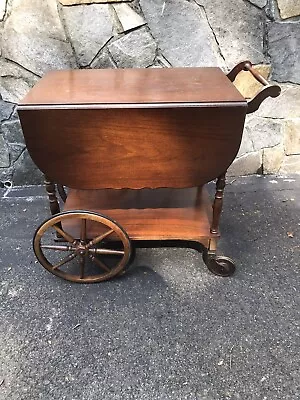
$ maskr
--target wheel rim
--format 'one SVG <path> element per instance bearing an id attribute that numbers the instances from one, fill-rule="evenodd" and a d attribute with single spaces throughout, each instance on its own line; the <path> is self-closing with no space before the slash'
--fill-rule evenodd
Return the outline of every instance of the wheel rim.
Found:
<path id="1" fill-rule="evenodd" d="M 216 255 L 210 256 L 208 255 L 207 251 L 202 253 L 203 259 L 209 270 L 214 274 L 218 276 L 227 277 L 231 276 L 235 271 L 235 264 L 234 262 L 231 258 L 223 256 L 214 256 Z"/>
<path id="2" fill-rule="evenodd" d="M 129 237 L 122 227 L 109 218 L 100 214 L 96 213 L 80 211 L 71 211 L 55 215 L 44 222 L 37 230 L 34 236 L 33 245 L 36 256 L 40 263 L 50 272 L 60 277 L 70 281 L 82 283 L 90 283 L 103 281 L 111 278 L 120 273 L 129 261 L 131 253 L 131 245 Z M 66 229 L 61 228 L 71 222 L 76 223 L 76 226 L 80 226 L 78 234 L 71 233 Z M 93 237 L 90 236 L 88 227 L 92 224 L 98 228 L 100 233 Z M 55 234 L 61 237 L 60 243 L 53 243 L 53 239 Z M 111 248 L 110 243 L 118 243 L 118 249 Z"/>
<path id="3" fill-rule="evenodd" d="M 220 276 L 227 277 L 232 275 L 235 271 L 235 266 L 233 261 L 231 258 L 223 256 L 217 256 L 215 260 L 215 264 L 214 266 L 215 268 L 214 273 Z"/>

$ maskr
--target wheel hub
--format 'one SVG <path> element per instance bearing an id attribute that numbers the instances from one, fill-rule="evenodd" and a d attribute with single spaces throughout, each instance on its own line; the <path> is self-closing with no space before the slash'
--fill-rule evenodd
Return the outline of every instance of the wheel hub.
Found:
<path id="1" fill-rule="evenodd" d="M 82 255 L 82 256 L 88 253 L 88 246 L 81 241 L 75 241 L 75 243 L 73 243 L 73 250 L 75 253 L 76 254 Z"/>

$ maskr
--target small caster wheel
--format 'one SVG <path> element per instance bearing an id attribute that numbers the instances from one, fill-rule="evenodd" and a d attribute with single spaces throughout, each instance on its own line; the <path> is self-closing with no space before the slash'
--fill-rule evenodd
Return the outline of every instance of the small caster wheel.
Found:
<path id="1" fill-rule="evenodd" d="M 235 266 L 234 262 L 231 258 L 223 256 L 220 256 L 210 255 L 207 251 L 203 253 L 203 259 L 206 265 L 210 271 L 214 274 L 218 276 L 227 277 L 232 275 L 235 271 Z"/>
<path id="2" fill-rule="evenodd" d="M 55 275 L 70 281 L 80 283 L 90 283 L 99 282 L 113 278 L 122 272 L 131 259 L 132 249 L 131 242 L 127 234 L 122 227 L 108 217 L 95 212 L 79 211 L 70 211 L 57 214 L 45 221 L 37 230 L 34 236 L 33 243 L 34 251 L 37 258 L 44 268 Z M 64 243 L 52 244 L 58 232 Z"/>

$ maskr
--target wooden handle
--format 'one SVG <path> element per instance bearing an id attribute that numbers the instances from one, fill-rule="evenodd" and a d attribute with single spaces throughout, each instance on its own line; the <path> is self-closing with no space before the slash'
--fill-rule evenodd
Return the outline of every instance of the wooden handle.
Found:
<path id="1" fill-rule="evenodd" d="M 248 105 L 247 114 L 252 113 L 257 110 L 262 102 L 268 97 L 277 97 L 281 92 L 281 88 L 277 85 L 272 85 L 256 70 L 252 67 L 252 63 L 248 60 L 240 63 L 235 66 L 226 76 L 233 82 L 240 71 L 244 70 L 245 71 L 249 71 L 256 80 L 262 84 L 265 87 L 256 94 L 250 101 L 248 101 Z"/>
<path id="2" fill-rule="evenodd" d="M 268 81 L 256 70 L 252 67 L 252 64 L 248 61 L 249 62 L 245 62 L 243 70 L 251 72 L 251 73 L 256 80 L 262 84 L 262 85 L 267 86 L 269 85 Z"/>

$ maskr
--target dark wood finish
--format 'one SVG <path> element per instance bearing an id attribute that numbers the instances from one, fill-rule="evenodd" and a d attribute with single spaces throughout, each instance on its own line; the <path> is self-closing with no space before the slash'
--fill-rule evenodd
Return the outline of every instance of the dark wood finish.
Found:
<path id="1" fill-rule="evenodd" d="M 272 86 L 270 86 L 266 87 L 259 92 L 255 97 L 248 102 L 248 105 L 247 114 L 253 113 L 253 112 L 257 111 L 263 101 L 268 97 L 276 97 L 280 95 L 281 91 L 280 87 L 276 85 Z"/>
<path id="2" fill-rule="evenodd" d="M 59 184 L 57 184 L 57 190 L 63 202 L 65 202 L 67 197 L 67 194 L 63 185 Z"/>
<path id="3" fill-rule="evenodd" d="M 219 234 L 219 223 L 223 205 L 223 197 L 225 185 L 226 184 L 225 173 L 218 177 L 216 184 L 216 192 L 214 201 L 213 206 L 213 219 L 211 227 L 211 233 L 215 234 Z"/>
<path id="4" fill-rule="evenodd" d="M 243 66 L 244 71 L 249 71 L 255 79 L 259 82 L 264 86 L 270 86 L 269 82 L 256 70 L 252 67 L 252 63 L 250 61 L 246 61 L 245 63 L 244 61 L 244 68 Z"/>
<path id="5" fill-rule="evenodd" d="M 249 63 L 248 59 L 247 61 L 243 61 L 239 63 L 227 74 L 227 78 L 233 83 L 236 77 L 244 68 L 247 63 Z"/>
<path id="6" fill-rule="evenodd" d="M 104 188 L 183 187 L 200 186 L 218 176 L 230 166 L 238 151 L 241 140 L 246 109 L 242 106 L 228 106 L 216 108 L 189 108 L 131 109 L 41 110 L 19 111 L 27 146 L 33 160 L 41 170 L 53 180 L 59 183 L 73 188 L 90 189 Z"/>
<path id="7" fill-rule="evenodd" d="M 217 236 L 210 233 L 210 229 L 212 218 L 212 209 L 206 188 L 189 188 L 187 189 L 154 189 L 132 190 L 128 189 L 118 190 L 70 190 L 64 207 L 64 211 L 86 209 L 106 215 L 121 224 L 132 240 L 186 240 L 197 241 L 207 246 L 209 238 Z M 80 226 L 68 224 L 64 226 L 68 232 L 78 236 Z M 89 235 L 93 237 L 99 234 L 99 226 L 89 226 Z"/>
<path id="8" fill-rule="evenodd" d="M 50 180 L 45 176 L 45 178 L 44 182 L 46 190 L 48 197 L 51 214 L 54 215 L 60 212 L 60 208 L 56 194 L 56 187 L 54 182 Z"/>
<path id="9" fill-rule="evenodd" d="M 245 100 L 235 87 L 228 82 L 225 74 L 218 68 L 191 68 L 153 69 L 90 70 L 55 71 L 47 73 L 22 101 L 19 105 L 64 105 L 69 106 L 76 104 L 103 104 L 107 105 L 118 104 L 135 104 L 139 106 L 145 103 L 192 103 L 245 102 Z"/>
<path id="10" fill-rule="evenodd" d="M 34 162 L 48 177 L 47 187 L 52 215 L 59 211 L 53 181 L 57 183 L 67 214 L 61 213 L 44 222 L 37 231 L 34 240 L 34 248 L 39 261 L 52 273 L 70 280 L 92 282 L 109 278 L 122 270 L 130 257 L 131 249 L 130 239 L 140 242 L 145 240 L 162 241 L 182 240 L 200 243 L 205 247 L 204 259 L 209 269 L 217 275 L 228 276 L 234 272 L 234 262 L 226 257 L 217 257 L 216 252 L 225 183 L 225 172 L 235 157 L 240 145 L 246 112 L 253 112 L 267 96 L 277 97 L 280 92 L 279 86 L 272 86 L 252 68 L 252 63 L 245 61 L 234 68 L 227 76 L 219 68 L 203 68 L 59 71 L 49 73 L 36 85 L 19 105 L 18 110 L 28 150 Z M 248 104 L 231 82 L 242 69 L 248 70 L 265 87 Z M 96 256 L 102 255 L 125 256 L 112 273 Z M 56 245 L 42 243 L 42 236 L 49 229 L 54 229 L 61 240 L 69 243 Z M 86 276 L 85 257 L 93 260 L 103 271 L 95 277 Z M 213 208 L 203 184 L 218 177 Z M 59 269 L 77 257 L 79 261 L 79 272 L 75 277 Z M 73 253 L 53 264 L 43 254 L 48 251 Z M 112 242 L 122 239 L 124 249 L 116 250 L 111 248 Z M 62 185 L 70 187 L 66 197 Z M 104 213 L 109 218 L 92 212 Z"/>
<path id="11" fill-rule="evenodd" d="M 230 81 L 234 81 L 239 72 L 243 70 L 245 71 L 249 71 L 256 80 L 261 83 L 265 87 L 255 96 L 248 102 L 248 106 L 247 113 L 248 114 L 255 112 L 259 107 L 262 102 L 268 97 L 275 97 L 279 96 L 281 92 L 281 88 L 277 85 L 271 85 L 258 71 L 254 69 L 251 62 L 247 60 L 240 63 L 233 68 L 227 75 Z"/>

